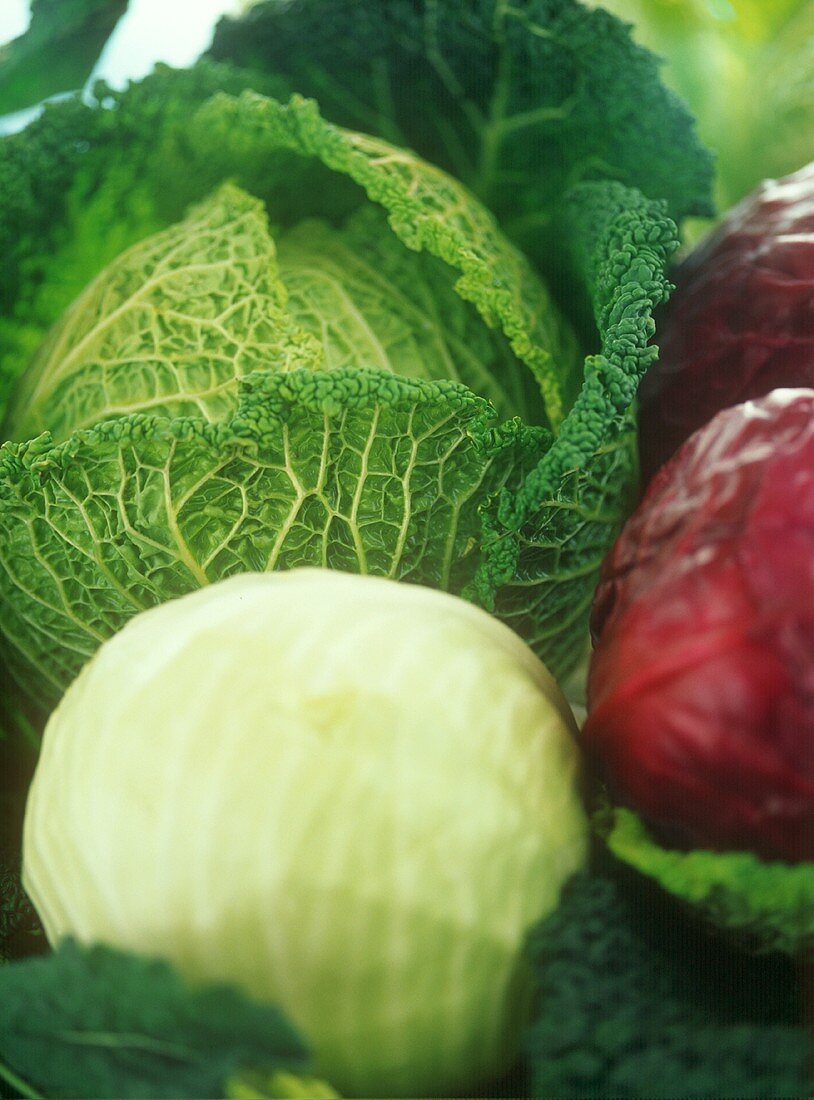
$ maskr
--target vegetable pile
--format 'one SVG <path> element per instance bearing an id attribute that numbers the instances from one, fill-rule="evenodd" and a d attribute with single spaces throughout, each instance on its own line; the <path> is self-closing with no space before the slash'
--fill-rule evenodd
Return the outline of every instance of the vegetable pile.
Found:
<path id="1" fill-rule="evenodd" d="M 717 410 L 782 385 L 810 384 L 808 169 L 746 201 L 674 273 L 670 268 L 690 218 L 712 217 L 713 162 L 684 103 L 661 83 L 658 62 L 613 14 L 575 0 L 387 0 L 273 0 L 220 23 L 208 56 L 184 71 L 161 66 L 141 83 L 64 98 L 0 148 L 0 1096 L 518 1096 L 802 1096 L 811 1090 L 800 982 L 790 958 L 814 940 L 814 662 L 813 391 L 788 389 L 728 410 L 704 426 L 658 474 L 637 511 L 640 445 L 649 471 Z M 593 604 L 587 723 L 581 736 L 558 683 L 579 694 Z M 709 924 L 737 933 L 734 945 L 710 937 Z M 35 49 L 46 4 L 23 47 Z M 736 161 L 717 180 L 733 187 Z"/>

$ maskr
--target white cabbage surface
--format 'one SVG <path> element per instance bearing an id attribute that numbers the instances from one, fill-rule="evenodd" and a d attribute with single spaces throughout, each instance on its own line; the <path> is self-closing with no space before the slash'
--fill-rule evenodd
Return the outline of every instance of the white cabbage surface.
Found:
<path id="1" fill-rule="evenodd" d="M 416 586 L 325 570 L 304 569 L 281 573 L 241 575 L 141 614 L 103 646 L 74 683 L 49 723 L 26 815 L 23 877 L 53 942 L 66 935 L 171 958 L 191 978 L 231 981 L 285 1009 L 312 1047 L 319 1071 L 346 1095 L 445 1095 L 506 1066 L 527 1004 L 522 946 L 529 927 L 556 906 L 561 884 L 584 860 L 587 829 L 575 786 L 577 759 L 570 711 L 544 666 L 508 627 L 454 596 Z"/>

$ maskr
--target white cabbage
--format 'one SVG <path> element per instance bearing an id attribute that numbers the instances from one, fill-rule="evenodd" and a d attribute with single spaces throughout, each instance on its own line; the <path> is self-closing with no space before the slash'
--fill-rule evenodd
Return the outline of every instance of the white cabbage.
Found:
<path id="1" fill-rule="evenodd" d="M 316 568 L 279 573 L 241 575 L 142 613 L 102 647 L 73 684 L 48 725 L 25 821 L 24 879 L 52 943 L 67 935 L 169 958 L 192 979 L 227 980 L 284 1008 L 313 1049 L 318 1071 L 347 1095 L 446 1095 L 507 1066 L 521 1032 L 530 982 L 522 950 L 529 927 L 556 906 L 563 881 L 584 862 L 587 829 L 576 786 L 578 764 L 571 713 L 544 666 L 508 627 L 454 596 L 417 586 Z"/>

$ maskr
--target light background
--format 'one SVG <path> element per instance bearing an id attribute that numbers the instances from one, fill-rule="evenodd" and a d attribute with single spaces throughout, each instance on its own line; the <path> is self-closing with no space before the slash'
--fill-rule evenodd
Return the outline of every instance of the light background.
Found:
<path id="1" fill-rule="evenodd" d="M 0 42 L 4 43 L 11 39 L 23 33 L 27 27 L 29 20 L 29 0 L 3 0 L 0 4 Z"/>
<path id="2" fill-rule="evenodd" d="M 127 12 L 120 20 L 105 47 L 88 82 L 104 78 L 112 87 L 121 88 L 131 79 L 138 79 L 149 73 L 157 62 L 164 62 L 179 67 L 190 65 L 210 44 L 215 25 L 223 14 L 236 12 L 248 6 L 246 0 L 130 0 Z M 24 32 L 29 22 L 29 0 L 0 0 L 0 43 L 4 43 Z M 19 129 L 38 114 L 36 108 L 0 118 L 0 133 Z"/>

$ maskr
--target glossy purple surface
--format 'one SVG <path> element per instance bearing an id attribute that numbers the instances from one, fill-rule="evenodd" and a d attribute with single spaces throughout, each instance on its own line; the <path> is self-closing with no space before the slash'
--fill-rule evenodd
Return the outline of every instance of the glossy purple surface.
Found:
<path id="1" fill-rule="evenodd" d="M 722 409 L 781 387 L 814 386 L 814 163 L 781 181 L 767 181 L 726 216 L 714 233 L 672 274 L 677 288 L 656 323 L 661 356 L 644 379 L 639 391 L 641 452 L 643 484 L 647 484 L 661 464 L 695 431 Z"/>
<path id="2" fill-rule="evenodd" d="M 748 849 L 768 858 L 814 860 L 814 390 L 777 390 L 768 397 L 724 411 L 694 435 L 656 477 L 605 562 L 591 617 L 596 649 L 590 666 L 585 746 L 598 763 L 615 797 L 643 814 L 672 843 L 719 850 Z"/>

